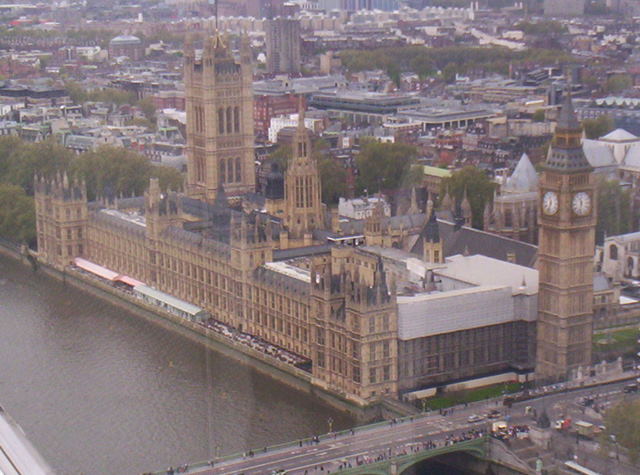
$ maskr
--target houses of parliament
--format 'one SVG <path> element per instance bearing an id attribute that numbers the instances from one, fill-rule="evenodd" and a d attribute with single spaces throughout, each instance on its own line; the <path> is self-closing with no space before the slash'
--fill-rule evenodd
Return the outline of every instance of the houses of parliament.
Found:
<path id="1" fill-rule="evenodd" d="M 186 95 L 188 168 L 184 193 L 163 192 L 154 178 L 144 196 L 88 202 L 84 183 L 66 175 L 35 179 L 36 215 L 39 260 L 62 269 L 80 257 L 131 277 L 161 291 L 202 307 L 216 320 L 309 359 L 314 383 L 364 404 L 379 399 L 467 380 L 513 380 L 535 372 L 537 352 L 546 378 L 563 379 L 579 366 L 590 365 L 589 313 L 575 301 L 589 297 L 587 256 L 593 247 L 593 212 L 583 204 L 594 196 L 588 170 L 573 151 L 576 127 L 569 110 L 550 156 L 554 161 L 544 180 L 540 248 L 437 218 L 431 199 L 421 211 L 413 204 L 411 214 L 387 217 L 379 208 L 366 220 L 342 221 L 331 215 L 321 201 L 320 178 L 302 112 L 293 143 L 293 155 L 284 173 L 271 172 L 263 194 L 256 194 L 251 55 L 246 41 L 235 55 L 222 35 L 206 39 L 201 55 L 186 44 L 184 72 Z M 570 246 L 556 244 L 577 234 L 581 235 L 580 259 L 568 255 Z M 542 340 L 536 344 L 539 300 L 544 323 Z M 580 188 L 581 208 L 572 210 L 574 187 Z M 534 265 L 540 260 L 540 283 Z"/>

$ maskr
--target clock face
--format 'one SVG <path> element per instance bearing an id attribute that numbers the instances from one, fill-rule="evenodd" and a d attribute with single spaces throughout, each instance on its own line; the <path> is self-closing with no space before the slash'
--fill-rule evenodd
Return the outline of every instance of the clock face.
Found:
<path id="1" fill-rule="evenodd" d="M 584 216 L 588 215 L 591 209 L 591 199 L 588 193 L 584 192 L 578 192 L 573 196 L 572 203 L 572 208 L 575 214 L 580 216 Z"/>
<path id="2" fill-rule="evenodd" d="M 544 194 L 542 204 L 543 209 L 544 213 L 548 215 L 552 215 L 556 213 L 558 209 L 558 197 L 556 193 L 551 191 L 549 191 Z"/>

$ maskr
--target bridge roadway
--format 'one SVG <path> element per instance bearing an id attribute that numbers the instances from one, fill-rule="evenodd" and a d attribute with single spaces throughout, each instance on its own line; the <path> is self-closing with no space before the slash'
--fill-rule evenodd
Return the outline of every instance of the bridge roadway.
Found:
<path id="1" fill-rule="evenodd" d="M 185 465 L 179 473 L 215 475 L 229 474 L 262 475 L 282 470 L 289 474 L 319 474 L 334 473 L 346 462 L 356 469 L 356 458 L 368 457 L 372 464 L 378 456 L 399 457 L 405 452 L 409 454 L 432 449 L 423 445 L 429 441 L 435 443 L 437 448 L 442 448 L 447 437 L 458 436 L 472 429 L 487 433 L 491 421 L 486 420 L 476 423 L 468 423 L 467 419 L 472 414 L 484 415 L 489 409 L 497 409 L 510 418 L 510 424 L 532 424 L 530 417 L 524 415 L 524 406 L 531 405 L 541 411 L 544 407 L 549 408 L 555 404 L 572 401 L 581 396 L 602 392 L 621 393 L 621 389 L 628 382 L 618 382 L 587 388 L 542 395 L 526 401 L 516 403 L 509 409 L 502 406 L 502 398 L 470 404 L 466 407 L 457 406 L 451 414 L 445 416 L 435 412 L 404 418 L 395 423 L 387 421 L 360 427 L 335 434 L 321 435 L 318 444 L 308 439 L 265 449 L 254 450 L 253 455 L 245 454 L 233 455 L 217 459 L 213 465 L 209 462 Z M 447 451 L 464 450 L 469 444 L 463 443 L 459 446 L 447 447 Z M 477 453 L 479 444 L 475 444 L 471 451 Z M 354 473 L 351 469 L 341 473 Z M 161 470 L 158 475 L 168 473 Z M 439 449 L 432 454 L 437 455 Z"/>
<path id="2" fill-rule="evenodd" d="M 440 418 L 424 417 L 417 417 L 412 420 L 406 419 L 396 423 L 386 422 L 358 428 L 353 434 L 349 431 L 333 434 L 322 435 L 317 443 L 307 440 L 298 444 L 264 452 L 260 449 L 253 456 L 247 455 L 237 459 L 215 463 L 213 467 L 194 467 L 186 472 L 211 475 L 218 474 L 268 474 L 278 470 L 285 470 L 287 474 L 335 473 L 341 466 L 347 469 L 349 462 L 353 468 L 357 467 L 356 459 L 368 458 L 367 462 L 372 463 L 427 450 L 426 442 L 434 442 L 438 448 L 444 447 L 446 437 L 460 435 L 464 430 L 443 430 L 439 427 L 445 417 Z M 486 423 L 473 425 L 486 434 Z"/>

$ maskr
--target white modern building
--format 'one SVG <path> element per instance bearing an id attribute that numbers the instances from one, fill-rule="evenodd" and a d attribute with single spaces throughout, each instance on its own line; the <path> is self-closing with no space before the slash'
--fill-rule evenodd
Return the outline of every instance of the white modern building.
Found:
<path id="1" fill-rule="evenodd" d="M 391 208 L 389 203 L 382 197 L 372 196 L 374 197 L 366 197 L 350 199 L 346 199 L 342 197 L 339 199 L 338 212 L 339 216 L 349 218 L 356 220 L 362 220 L 371 216 L 375 208 L 380 205 L 382 206 L 383 214 L 386 218 L 391 216 Z"/>

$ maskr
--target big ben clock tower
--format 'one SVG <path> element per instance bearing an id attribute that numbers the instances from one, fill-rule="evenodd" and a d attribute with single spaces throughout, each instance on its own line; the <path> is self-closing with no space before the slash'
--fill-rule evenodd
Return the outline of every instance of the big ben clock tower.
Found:
<path id="1" fill-rule="evenodd" d="M 542 381 L 554 381 L 565 380 L 574 368 L 591 366 L 593 289 L 593 263 L 596 217 L 594 179 L 592 169 L 583 152 L 581 141 L 582 130 L 574 112 L 569 94 L 567 94 L 561 109 L 554 138 L 547 157 L 540 182 L 539 237 L 538 263 L 539 271 L 538 320 L 537 333 L 536 378 Z"/>

